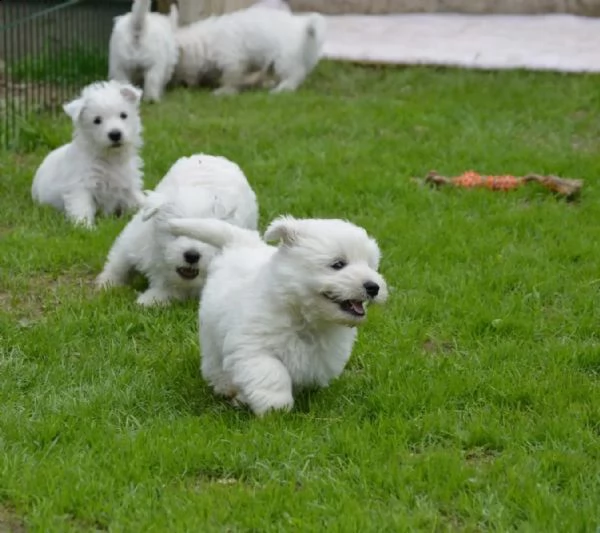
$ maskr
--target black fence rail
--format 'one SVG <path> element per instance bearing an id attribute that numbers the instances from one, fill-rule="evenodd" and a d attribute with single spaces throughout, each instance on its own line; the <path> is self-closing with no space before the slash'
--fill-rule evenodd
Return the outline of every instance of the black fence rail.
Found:
<path id="1" fill-rule="evenodd" d="M 114 16 L 128 12 L 132 0 L 0 0 L 0 149 L 19 145 L 22 137 L 35 128 L 35 122 L 41 111 L 56 113 L 64 102 L 76 95 L 85 84 L 108 77 L 108 44 Z"/>

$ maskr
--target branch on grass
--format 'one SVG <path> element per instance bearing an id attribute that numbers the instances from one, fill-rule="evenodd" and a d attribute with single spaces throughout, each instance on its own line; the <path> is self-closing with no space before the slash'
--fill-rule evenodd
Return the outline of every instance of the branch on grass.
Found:
<path id="1" fill-rule="evenodd" d="M 505 191 L 517 189 L 528 183 L 535 182 L 559 196 L 563 197 L 569 201 L 573 201 L 579 197 L 583 184 L 583 180 L 562 178 L 550 175 L 546 176 L 535 174 L 530 174 L 523 177 L 519 177 L 510 175 L 492 176 L 485 176 L 473 171 L 468 171 L 458 176 L 449 178 L 441 175 L 434 171 L 432 171 L 421 181 L 427 184 L 438 187 L 448 185 L 461 188 L 485 188 L 496 191 L 501 190 Z"/>

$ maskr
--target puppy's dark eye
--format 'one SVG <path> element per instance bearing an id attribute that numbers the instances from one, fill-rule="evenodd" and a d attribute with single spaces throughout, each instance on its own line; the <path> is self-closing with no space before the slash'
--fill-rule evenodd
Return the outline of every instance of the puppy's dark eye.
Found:
<path id="1" fill-rule="evenodd" d="M 120 118 L 123 120 L 127 119 L 128 116 L 127 113 L 123 112 L 120 114 Z"/>
<path id="2" fill-rule="evenodd" d="M 345 261 L 341 260 L 338 260 L 336 261 L 330 265 L 331 268 L 335 270 L 340 270 L 344 268 L 347 264 Z"/>
<path id="3" fill-rule="evenodd" d="M 96 118 L 95 116 L 93 123 L 97 125 L 101 124 L 102 120 L 101 117 L 97 116 Z"/>

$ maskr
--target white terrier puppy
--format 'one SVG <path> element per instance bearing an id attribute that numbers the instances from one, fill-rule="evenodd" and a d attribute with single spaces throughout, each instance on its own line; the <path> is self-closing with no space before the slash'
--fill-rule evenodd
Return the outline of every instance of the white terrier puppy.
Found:
<path id="1" fill-rule="evenodd" d="M 90 228 L 94 225 L 95 213 L 100 209 L 106 214 L 119 214 L 123 211 L 136 208 L 143 203 L 141 161 L 138 152 L 142 144 L 141 135 L 142 128 L 139 113 L 139 103 L 142 92 L 133 86 L 114 81 L 94 83 L 84 88 L 80 97 L 64 105 L 64 111 L 73 119 L 74 133 L 72 142 L 52 151 L 44 160 L 36 172 L 32 187 L 32 198 L 42 204 L 48 204 L 64 211 L 69 219 Z"/>
<path id="2" fill-rule="evenodd" d="M 219 86 L 215 94 L 235 94 L 250 84 L 257 85 L 272 77 L 277 84 L 271 92 L 295 91 L 318 62 L 325 37 L 325 18 L 317 13 L 298 15 L 282 10 L 271 9 L 263 6 L 255 6 L 250 8 L 206 19 L 178 29 L 175 36 L 179 47 L 179 56 L 174 79 L 189 86 L 210 84 L 214 82 Z"/>
<path id="3" fill-rule="evenodd" d="M 150 12 L 151 0 L 134 0 L 130 13 L 116 17 L 109 44 L 109 78 L 144 87 L 144 99 L 153 102 L 159 102 L 164 90 L 171 78 L 177 61 L 178 51 L 175 39 L 175 31 L 178 25 L 178 11 L 175 4 L 171 5 L 169 16 Z"/>
<path id="4" fill-rule="evenodd" d="M 259 416 L 271 409 L 291 409 L 293 405 L 293 387 L 325 386 L 342 372 L 350 356 L 358 325 L 364 321 L 367 302 L 383 302 L 387 296 L 387 284 L 377 271 L 380 255 L 377 243 L 361 228 L 343 220 L 303 219 L 280 217 L 271 223 L 264 236 L 266 241 L 280 241 L 279 247 L 268 246 L 256 232 L 240 229 L 221 221 L 205 219 L 171 219 L 170 226 L 175 235 L 184 235 L 201 240 L 223 250 L 211 263 L 201 299 L 199 317 L 203 375 L 217 393 L 249 406 Z"/>
<path id="5" fill-rule="evenodd" d="M 138 297 L 137 302 L 142 305 L 164 304 L 172 300 L 180 300 L 199 297 L 205 279 L 207 268 L 216 252 L 215 248 L 203 242 L 185 237 L 175 237 L 169 230 L 168 221 L 176 217 L 214 217 L 244 228 L 256 229 L 258 214 L 256 197 L 243 172 L 236 164 L 222 157 L 201 154 L 179 159 L 149 196 L 143 209 L 138 212 L 117 238 L 110 252 L 104 269 L 96 281 L 100 287 L 126 284 L 131 271 L 137 271 L 147 276 L 149 283 L 148 289 Z"/>

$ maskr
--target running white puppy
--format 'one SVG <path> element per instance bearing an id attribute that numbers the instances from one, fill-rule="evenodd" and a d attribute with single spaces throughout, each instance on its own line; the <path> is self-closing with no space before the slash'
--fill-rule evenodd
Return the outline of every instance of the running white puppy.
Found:
<path id="1" fill-rule="evenodd" d="M 74 128 L 73 141 L 53 151 L 44 159 L 37 171 L 32 184 L 32 198 L 38 203 L 51 205 L 65 212 L 67 217 L 76 223 L 92 228 L 97 210 L 101 210 L 106 214 L 119 214 L 123 211 L 140 207 L 144 200 L 142 189 L 142 160 L 137 153 L 142 145 L 141 134 L 142 129 L 139 113 L 139 103 L 142 92 L 133 86 L 114 81 L 94 83 L 84 88 L 80 97 L 64 105 L 65 112 L 72 118 Z"/>
<path id="2" fill-rule="evenodd" d="M 130 272 L 135 270 L 147 276 L 149 283 L 148 289 L 138 297 L 137 302 L 142 305 L 166 304 L 170 301 L 199 297 L 208 267 L 217 250 L 208 244 L 185 237 L 175 237 L 169 230 L 168 221 L 176 217 L 214 217 L 248 229 L 256 229 L 258 214 L 256 196 L 239 166 L 223 157 L 200 154 L 179 159 L 149 196 L 143 209 L 138 212 L 117 238 L 110 252 L 104 269 L 96 281 L 100 287 L 127 284 Z"/>
<path id="3" fill-rule="evenodd" d="M 291 409 L 293 405 L 293 387 L 325 386 L 342 372 L 351 354 L 357 327 L 364 321 L 367 302 L 383 302 L 387 296 L 387 284 L 377 271 L 380 255 L 377 243 L 361 228 L 343 220 L 303 219 L 280 217 L 271 223 L 264 236 L 267 241 L 280 241 L 279 247 L 268 246 L 256 232 L 239 229 L 222 221 L 185 219 L 169 222 L 174 234 L 196 238 L 224 250 L 211 263 L 201 299 L 199 316 L 202 353 L 202 374 L 217 393 L 249 406 L 259 416 L 271 409 Z"/>
<path id="4" fill-rule="evenodd" d="M 134 0 L 130 13 L 116 17 L 109 44 L 109 78 L 127 82 L 144 87 L 144 99 L 153 102 L 160 101 L 165 88 L 172 77 L 178 56 L 178 51 L 175 39 L 175 31 L 178 26 L 178 11 L 176 5 L 172 3 L 169 16 L 150 12 L 150 0 Z"/>
<path id="5" fill-rule="evenodd" d="M 209 18 L 178 29 L 175 36 L 179 47 L 179 56 L 174 79 L 189 86 L 201 85 L 215 81 L 219 87 L 215 94 L 235 94 L 249 85 L 263 84 L 266 78 L 274 78 L 276 85 L 271 92 L 295 91 L 318 62 L 325 37 L 325 18 L 317 13 L 295 15 L 289 12 L 261 6 L 255 6 L 247 9 Z"/>

